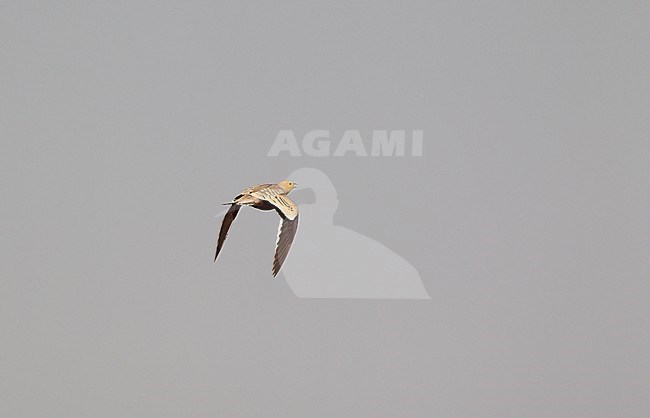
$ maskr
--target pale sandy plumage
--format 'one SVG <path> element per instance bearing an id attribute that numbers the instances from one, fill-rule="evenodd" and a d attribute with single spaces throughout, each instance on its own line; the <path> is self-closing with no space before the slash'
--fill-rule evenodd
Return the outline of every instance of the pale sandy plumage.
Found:
<path id="1" fill-rule="evenodd" d="M 289 180 L 284 180 L 276 184 L 262 184 L 245 189 L 230 202 L 224 204 L 231 206 L 224 217 L 217 241 L 217 246 L 214 260 L 216 261 L 225 241 L 229 228 L 236 217 L 241 206 L 251 206 L 260 210 L 275 210 L 281 217 L 279 226 L 272 271 L 273 277 L 277 275 L 287 256 L 296 234 L 298 223 L 298 206 L 286 195 L 297 186 Z"/>

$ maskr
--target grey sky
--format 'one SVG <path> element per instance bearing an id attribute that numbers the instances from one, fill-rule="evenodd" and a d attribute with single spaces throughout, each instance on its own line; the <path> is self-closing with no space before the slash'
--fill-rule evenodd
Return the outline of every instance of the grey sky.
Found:
<path id="1" fill-rule="evenodd" d="M 0 183 L 3 197 L 0 201 L 0 416 L 238 416 L 643 417 L 650 408 L 650 299 L 649 216 L 650 2 L 353 2 L 310 4 L 299 2 L 52 2 L 4 1 L 0 6 Z M 245 186 L 280 180 L 302 166 L 323 170 L 337 187 L 339 207 L 333 222 L 382 243 L 416 268 L 432 300 L 317 300 L 296 298 L 283 277 L 268 277 L 278 215 L 256 213 L 238 221 L 217 267 L 212 261 L 221 205 Z M 356 128 L 366 137 L 380 129 L 422 130 L 425 139 L 422 158 L 266 157 L 272 142 L 283 128 L 302 134 L 316 129 L 329 130 L 334 138 Z M 248 257 L 261 254 L 264 263 L 247 264 Z"/>

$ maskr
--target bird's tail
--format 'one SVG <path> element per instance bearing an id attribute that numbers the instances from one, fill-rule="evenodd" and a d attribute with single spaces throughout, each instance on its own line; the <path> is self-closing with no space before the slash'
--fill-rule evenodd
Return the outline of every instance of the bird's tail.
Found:
<path id="1" fill-rule="evenodd" d="M 240 206 L 251 205 L 259 201 L 255 198 L 251 196 L 245 195 L 239 195 L 231 201 L 226 203 L 223 203 L 223 205 L 231 205 L 235 204 Z"/>

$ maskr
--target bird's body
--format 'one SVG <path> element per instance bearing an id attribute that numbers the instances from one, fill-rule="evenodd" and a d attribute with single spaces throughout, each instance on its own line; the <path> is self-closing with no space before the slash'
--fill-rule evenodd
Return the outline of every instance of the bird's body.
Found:
<path id="1" fill-rule="evenodd" d="M 298 206 L 286 195 L 297 186 L 288 180 L 275 184 L 262 184 L 245 189 L 230 202 L 223 204 L 231 205 L 224 217 L 217 241 L 217 247 L 214 260 L 216 261 L 225 241 L 229 228 L 236 217 L 241 206 L 250 206 L 262 211 L 275 210 L 282 217 L 279 225 L 272 273 L 276 276 L 285 260 L 297 231 L 298 219 Z"/>

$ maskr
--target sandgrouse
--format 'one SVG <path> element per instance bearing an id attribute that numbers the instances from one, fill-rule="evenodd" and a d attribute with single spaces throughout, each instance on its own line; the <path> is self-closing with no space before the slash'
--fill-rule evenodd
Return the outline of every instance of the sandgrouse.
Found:
<path id="1" fill-rule="evenodd" d="M 224 217 L 218 237 L 216 251 L 214 259 L 215 263 L 222 248 L 230 227 L 236 217 L 241 206 L 251 206 L 260 210 L 276 210 L 281 218 L 279 226 L 272 269 L 273 276 L 277 275 L 287 256 L 295 236 L 298 225 L 298 206 L 286 195 L 297 186 L 294 182 L 284 180 L 276 184 L 262 184 L 245 189 L 230 202 L 223 203 L 230 206 Z"/>

